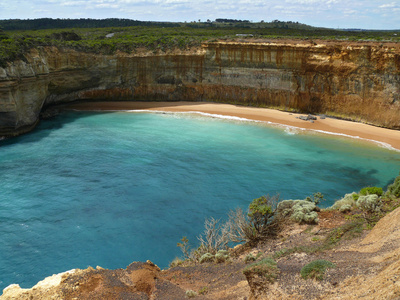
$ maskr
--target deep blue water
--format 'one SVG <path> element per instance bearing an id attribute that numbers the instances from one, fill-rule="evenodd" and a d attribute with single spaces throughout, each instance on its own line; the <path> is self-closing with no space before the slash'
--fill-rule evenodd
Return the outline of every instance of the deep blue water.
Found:
<path id="1" fill-rule="evenodd" d="M 279 193 L 283 199 L 302 199 L 320 190 L 329 201 L 323 205 L 328 206 L 346 193 L 356 191 L 367 185 L 386 186 L 398 175 L 400 168 L 400 153 L 350 139 L 272 127 L 257 123 L 230 121 L 185 114 L 123 113 L 87 113 L 69 112 L 53 120 L 42 122 L 35 132 L 10 140 L 0 141 L 0 290 L 12 283 L 18 283 L 23 287 L 30 287 L 47 276 L 72 269 L 99 265 L 105 268 L 124 268 L 133 261 L 150 259 L 164 269 L 174 257 L 182 255 L 176 245 L 183 236 L 187 236 L 193 247 L 197 245 L 196 236 L 203 232 L 203 224 L 206 217 L 224 218 L 229 210 L 239 206 L 245 209 L 251 200 L 262 195 Z"/>

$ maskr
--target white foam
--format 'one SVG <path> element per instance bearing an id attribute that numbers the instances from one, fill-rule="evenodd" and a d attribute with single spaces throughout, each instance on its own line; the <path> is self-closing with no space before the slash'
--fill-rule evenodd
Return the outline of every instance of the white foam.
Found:
<path id="1" fill-rule="evenodd" d="M 375 143 L 381 147 L 399 152 L 400 152 L 400 149 L 397 149 L 392 146 L 389 144 L 384 142 L 378 141 L 371 139 L 364 138 L 357 136 L 350 135 L 341 133 L 336 133 L 327 131 L 312 129 L 309 130 L 317 132 L 331 135 L 341 136 L 349 138 L 357 139 Z"/>
<path id="2" fill-rule="evenodd" d="M 196 111 L 175 112 L 173 112 L 155 110 L 127 110 L 126 112 L 151 112 L 155 113 L 170 114 L 172 115 L 177 114 L 196 114 L 208 117 L 214 118 L 231 120 L 235 121 L 254 122 L 261 122 L 263 121 L 259 121 L 245 118 L 227 115 L 214 114 Z"/>
<path id="3" fill-rule="evenodd" d="M 395 151 L 400 152 L 400 149 L 395 148 L 389 144 L 384 142 L 374 140 L 346 134 L 342 133 L 338 133 L 315 129 L 307 129 L 290 125 L 278 123 L 267 121 L 262 121 L 245 118 L 234 116 L 215 114 L 196 111 L 177 112 L 173 112 L 158 110 L 140 109 L 142 110 L 95 110 L 93 111 L 105 112 L 103 111 L 117 112 L 144 113 L 142 112 L 150 113 L 154 113 L 174 115 L 185 114 L 196 114 L 208 117 L 229 120 L 243 122 L 247 122 L 262 123 L 278 127 L 283 127 L 286 134 L 291 135 L 295 135 L 300 132 L 304 132 L 308 131 L 321 133 L 330 135 L 341 136 L 348 138 L 352 138 L 374 143 L 381 147 L 386 149 Z"/>

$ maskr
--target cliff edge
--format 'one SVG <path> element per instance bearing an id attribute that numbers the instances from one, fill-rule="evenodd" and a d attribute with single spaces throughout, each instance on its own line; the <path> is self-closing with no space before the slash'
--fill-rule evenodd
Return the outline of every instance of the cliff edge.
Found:
<path id="1" fill-rule="evenodd" d="M 395 129 L 400 129 L 400 44 L 378 44 L 339 42 L 305 44 L 294 41 L 276 41 L 272 42 L 208 42 L 198 48 L 185 51 L 178 50 L 160 54 L 155 52 L 141 51 L 134 53 L 117 52 L 113 55 L 104 55 L 77 51 L 69 48 L 37 47 L 26 53 L 24 59 L 7 63 L 6 67 L 0 68 L 0 136 L 15 135 L 30 130 L 36 124 L 43 109 L 52 105 L 80 100 L 135 101 L 209 101 L 271 108 L 308 113 L 320 113 Z"/>
<path id="2" fill-rule="evenodd" d="M 194 297 L 198 299 L 369 299 L 398 299 L 400 295 L 400 264 L 399 260 L 400 250 L 400 207 L 379 220 L 372 230 L 361 233 L 350 226 L 348 220 L 358 218 L 358 214 L 344 214 L 336 210 L 323 210 L 318 213 L 319 223 L 314 225 L 304 225 L 288 224 L 278 237 L 255 247 L 250 247 L 243 245 L 230 249 L 230 259 L 223 262 L 208 262 L 200 264 L 181 264 L 162 271 L 150 261 L 133 263 L 125 269 L 109 270 L 99 267 L 82 270 L 76 269 L 46 278 L 30 289 L 21 289 L 16 283 L 4 289 L 1 299 L 158 299 L 184 299 Z M 266 280 L 265 277 L 257 275 L 257 271 L 249 274 L 243 271 L 252 263 L 249 257 L 270 256 L 276 259 L 279 272 L 274 282 Z M 316 260 L 329 260 L 336 266 L 326 272 L 323 280 L 305 280 L 300 274 L 304 265 Z M 308 251 L 317 240 L 337 238 L 339 234 L 343 236 L 345 231 L 353 236 L 347 236 L 337 246 L 321 251 Z"/>

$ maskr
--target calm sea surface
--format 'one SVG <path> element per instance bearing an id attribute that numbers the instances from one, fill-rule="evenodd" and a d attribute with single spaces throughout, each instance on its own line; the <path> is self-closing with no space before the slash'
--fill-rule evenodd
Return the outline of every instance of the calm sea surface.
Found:
<path id="1" fill-rule="evenodd" d="M 70 112 L 43 123 L 32 133 L 10 140 L 0 141 L 0 290 L 12 283 L 18 283 L 23 287 L 30 287 L 47 276 L 72 269 L 101 266 L 105 268 L 124 268 L 134 261 L 149 259 L 164 269 L 181 252 L 176 246 L 182 236 L 187 236 L 192 246 L 197 246 L 196 236 L 202 232 L 205 217 L 224 218 L 229 210 L 238 207 L 246 208 L 251 200 L 265 194 L 279 193 L 283 199 L 302 199 L 319 190 L 329 200 L 322 205 L 328 206 L 346 193 L 359 190 L 368 185 L 384 187 L 398 175 L 400 168 L 400 153 L 357 140 L 305 132 L 291 128 L 268 126 L 262 123 L 218 119 L 192 114 L 130 113 L 90 113 Z"/>

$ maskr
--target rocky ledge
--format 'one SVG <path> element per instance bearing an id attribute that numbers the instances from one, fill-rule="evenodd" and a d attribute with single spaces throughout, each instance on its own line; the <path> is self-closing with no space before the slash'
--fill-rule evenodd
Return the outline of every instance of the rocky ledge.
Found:
<path id="1" fill-rule="evenodd" d="M 30 289 L 22 289 L 17 285 L 11 285 L 5 289 L 0 299 L 184 299 L 194 297 L 198 299 L 369 299 L 398 299 L 400 295 L 400 207 L 379 220 L 372 230 L 357 231 L 351 230 L 349 219 L 358 218 L 358 214 L 344 213 L 337 210 L 323 210 L 318 212 L 319 224 L 309 225 L 288 224 L 279 236 L 255 247 L 242 245 L 231 249 L 227 260 L 198 263 L 184 263 L 162 271 L 150 261 L 133 263 L 125 269 L 109 270 L 100 267 L 81 270 L 77 269 L 48 277 Z M 323 280 L 302 279 L 301 270 L 306 264 L 316 260 L 328 260 L 336 266 L 326 271 Z M 268 276 L 264 276 L 254 267 L 261 258 L 267 256 L 272 257 L 277 261 L 276 277 L 273 281 Z M 349 234 L 335 247 L 320 251 L 306 251 L 314 244 L 327 238 L 331 239 L 347 233 Z"/>

